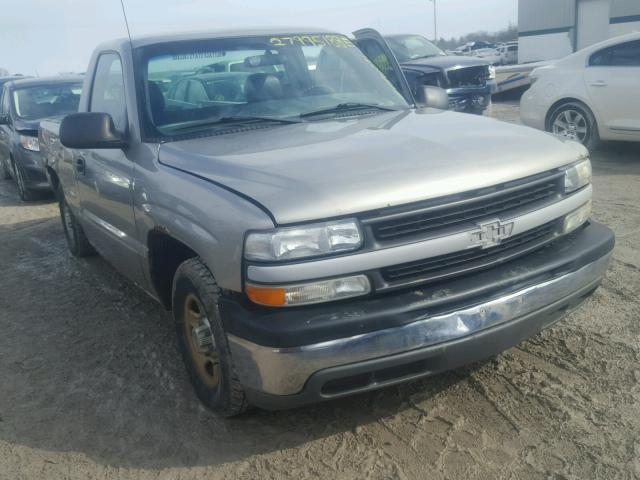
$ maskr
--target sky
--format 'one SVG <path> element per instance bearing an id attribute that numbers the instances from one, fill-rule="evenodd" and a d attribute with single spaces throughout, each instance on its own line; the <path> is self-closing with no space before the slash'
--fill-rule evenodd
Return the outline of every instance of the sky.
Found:
<path id="1" fill-rule="evenodd" d="M 309 2 L 296 0 L 124 0 L 132 35 L 235 28 L 277 26 L 320 27 L 346 33 L 365 27 L 373 27 L 384 33 L 418 33 L 433 38 L 433 3 L 429 0 L 324 0 Z M 119 0 L 0 0 L 0 68 L 27 75 L 52 75 L 62 72 L 84 72 L 95 45 L 106 40 L 126 36 L 126 29 Z M 517 0 L 437 0 L 438 37 L 456 37 L 480 30 L 495 31 L 517 23 Z"/>

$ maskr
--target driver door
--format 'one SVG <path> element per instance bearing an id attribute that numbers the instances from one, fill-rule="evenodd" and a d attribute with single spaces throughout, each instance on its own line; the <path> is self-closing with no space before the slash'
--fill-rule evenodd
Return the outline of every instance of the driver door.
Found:
<path id="1" fill-rule="evenodd" d="M 380 33 L 373 29 L 362 29 L 353 33 L 355 38 L 354 42 L 369 60 L 375 65 L 403 96 L 409 104 L 413 105 L 416 103 L 409 85 L 400 65 L 391 49 Z"/>
<path id="2" fill-rule="evenodd" d="M 129 150 L 115 149 L 89 149 L 81 151 L 74 150 L 76 157 L 74 161 L 83 225 L 87 236 L 96 249 L 122 273 L 136 282 L 143 284 L 141 261 L 145 253 L 144 246 L 136 239 L 136 227 L 133 206 L 133 182 L 135 170 L 133 159 L 128 157 Z M 128 120 L 122 62 L 117 53 L 106 52 L 101 54 L 98 60 L 91 88 L 89 111 L 107 113 L 111 115 L 116 129 L 124 138 L 128 130 Z"/>

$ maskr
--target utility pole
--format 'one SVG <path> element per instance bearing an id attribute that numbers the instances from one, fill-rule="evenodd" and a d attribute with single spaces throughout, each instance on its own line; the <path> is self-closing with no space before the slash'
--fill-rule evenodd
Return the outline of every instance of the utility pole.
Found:
<path id="1" fill-rule="evenodd" d="M 436 45 L 438 41 L 437 30 L 437 0 L 430 0 L 433 4 L 433 8 L 434 28 L 434 43 L 436 43 Z"/>

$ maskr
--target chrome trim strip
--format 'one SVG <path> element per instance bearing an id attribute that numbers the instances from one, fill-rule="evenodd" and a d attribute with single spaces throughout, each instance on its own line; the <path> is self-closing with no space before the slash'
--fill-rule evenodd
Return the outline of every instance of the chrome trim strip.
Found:
<path id="1" fill-rule="evenodd" d="M 470 233 L 477 228 L 473 228 L 468 231 L 409 244 L 379 250 L 300 263 L 267 266 L 257 265 L 250 265 L 247 272 L 248 280 L 260 283 L 274 283 L 283 284 L 344 275 L 397 265 L 465 250 L 475 246 L 471 241 Z M 514 221 L 512 236 L 520 234 L 559 218 L 575 210 L 591 199 L 593 187 L 589 186 L 560 201 L 540 209 L 512 219 L 502 217 L 500 221 Z"/>
<path id="2" fill-rule="evenodd" d="M 640 132 L 640 128 L 628 127 L 617 127 L 611 126 L 613 127 L 609 127 L 612 131 L 624 133 L 636 133 Z"/>
<path id="3" fill-rule="evenodd" d="M 410 218 L 415 215 L 429 212 L 438 211 L 452 207 L 457 207 L 484 201 L 489 201 L 497 197 L 501 197 L 507 194 L 517 193 L 529 188 L 545 183 L 558 181 L 565 176 L 565 171 L 555 171 L 535 176 L 533 180 L 529 176 L 529 180 L 517 185 L 483 194 L 479 194 L 466 198 L 441 204 L 401 211 L 394 213 L 381 214 L 376 216 L 364 218 L 361 223 L 373 225 L 390 220 L 397 219 Z"/>
<path id="4" fill-rule="evenodd" d="M 81 213 L 84 219 L 89 221 L 111 234 L 114 239 L 121 244 L 146 259 L 147 254 L 146 247 L 125 232 L 119 229 L 86 209 L 82 209 Z"/>
<path id="5" fill-rule="evenodd" d="M 84 209 L 82 212 L 83 216 L 101 227 L 117 237 L 122 239 L 127 237 L 127 234 L 109 223 L 105 221 L 88 210 Z"/>
<path id="6" fill-rule="evenodd" d="M 261 346 L 229 334 L 228 339 L 238 375 L 242 384 L 253 389 L 276 395 L 290 395 L 300 392 L 311 375 L 319 370 L 405 352 L 458 339 L 539 311 L 550 305 L 582 295 L 599 284 L 606 271 L 611 253 L 576 271 L 487 302 L 455 312 L 431 317 L 426 316 L 419 320 L 403 326 L 296 348 L 276 348 Z"/>

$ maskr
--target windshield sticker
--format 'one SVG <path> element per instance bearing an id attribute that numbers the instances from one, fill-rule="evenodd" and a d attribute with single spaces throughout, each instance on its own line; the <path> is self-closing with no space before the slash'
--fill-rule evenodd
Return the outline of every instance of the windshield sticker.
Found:
<path id="1" fill-rule="evenodd" d="M 297 36 L 279 37 L 271 37 L 270 42 L 274 47 L 297 46 L 330 46 L 340 48 L 351 48 L 355 46 L 347 37 L 340 35 L 295 35 Z"/>
<path id="2" fill-rule="evenodd" d="M 220 58 L 225 56 L 227 52 L 221 51 L 217 51 L 213 52 L 198 52 L 185 54 L 181 54 L 173 55 L 172 59 L 177 61 L 184 60 L 196 60 L 201 59 Z"/>

